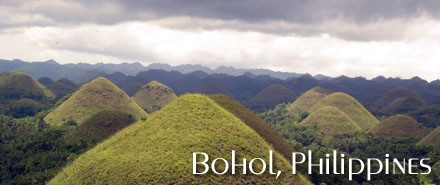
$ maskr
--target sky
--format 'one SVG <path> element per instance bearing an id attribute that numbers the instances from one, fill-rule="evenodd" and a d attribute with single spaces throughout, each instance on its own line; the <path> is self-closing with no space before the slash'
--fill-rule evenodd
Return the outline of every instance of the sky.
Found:
<path id="1" fill-rule="evenodd" d="M 433 0 L 297 0 L 129 0 L 0 0 L 0 59 L 19 59 L 27 61 L 44 61 L 53 59 L 60 63 L 107 63 L 140 62 L 145 65 L 155 62 L 173 65 L 186 64 L 199 64 L 214 68 L 221 65 L 243 68 L 259 68 L 298 73 L 322 74 L 330 76 L 344 75 L 353 77 L 360 76 L 371 78 L 378 76 L 409 78 L 416 76 L 432 81 L 440 78 L 440 7 L 440 1 Z"/>

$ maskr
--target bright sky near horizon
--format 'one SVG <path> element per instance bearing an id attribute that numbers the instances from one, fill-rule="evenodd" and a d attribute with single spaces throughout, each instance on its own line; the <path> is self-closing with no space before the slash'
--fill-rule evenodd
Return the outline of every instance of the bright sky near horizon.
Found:
<path id="1" fill-rule="evenodd" d="M 244 68 L 263 68 L 280 71 L 338 76 L 340 75 L 372 77 L 378 76 L 410 78 L 414 76 L 419 76 L 428 80 L 440 79 L 440 7 L 440 1 L 432 0 L 421 1 L 403 0 L 329 0 L 325 1 L 313 0 L 221 0 L 124 0 L 0 0 L 0 59 L 20 59 L 30 61 L 44 61 L 53 59 L 61 63 L 75 63 L 79 62 L 96 63 L 101 62 L 110 63 L 133 62 L 137 61 L 147 64 L 153 62 L 167 63 L 171 65 L 188 64 L 200 64 L 210 67 L 222 65 Z"/>

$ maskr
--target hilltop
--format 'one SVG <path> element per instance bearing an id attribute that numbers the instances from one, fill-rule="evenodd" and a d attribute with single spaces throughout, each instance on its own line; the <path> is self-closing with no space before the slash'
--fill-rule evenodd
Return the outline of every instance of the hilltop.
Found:
<path id="1" fill-rule="evenodd" d="M 297 100 L 287 106 L 287 110 L 295 116 L 298 116 L 305 112 L 308 112 L 312 106 L 319 102 L 319 101 L 331 93 L 327 90 L 320 87 L 315 87 L 300 95 Z"/>
<path id="2" fill-rule="evenodd" d="M 282 85 L 278 84 L 272 84 L 261 91 L 255 96 L 248 101 L 247 104 L 252 110 L 264 111 L 265 110 L 272 109 L 277 105 L 283 103 L 293 102 L 297 97 L 297 95 L 292 91 L 286 87 Z"/>
<path id="3" fill-rule="evenodd" d="M 54 94 L 44 86 L 42 85 L 36 80 L 31 76 L 25 73 L 19 72 L 13 73 L 4 73 L 0 75 L 0 103 L 9 100 L 17 100 L 22 98 L 26 98 L 31 99 L 38 101 L 54 97 Z"/>
<path id="4" fill-rule="evenodd" d="M 325 106 L 332 106 L 337 108 L 342 111 L 350 117 L 358 126 L 364 130 L 369 130 L 380 122 L 367 110 L 367 109 L 354 98 L 347 94 L 339 92 L 337 92 L 329 95 L 324 98 L 313 106 L 310 110 L 311 114 L 312 113 Z"/>
<path id="5" fill-rule="evenodd" d="M 292 147 L 273 129 L 265 122 L 251 111 L 244 106 L 238 102 L 227 96 L 220 94 L 218 95 L 210 95 L 209 98 L 241 120 L 242 122 L 246 124 L 253 129 L 268 143 L 277 151 L 285 157 L 286 159 L 291 160 L 291 155 L 294 151 Z"/>
<path id="6" fill-rule="evenodd" d="M 392 136 L 409 137 L 413 137 L 420 136 L 424 134 L 424 130 L 421 124 L 411 117 L 410 116 L 398 114 L 390 117 L 386 119 L 379 124 L 372 128 L 371 131 L 374 135 Z"/>
<path id="7" fill-rule="evenodd" d="M 226 90 L 222 85 L 215 81 L 210 81 L 206 83 L 204 83 L 198 86 L 195 90 L 196 94 L 197 93 L 208 95 L 217 94 L 223 94 L 232 97 L 231 93 Z"/>
<path id="8" fill-rule="evenodd" d="M 416 109 L 416 107 L 421 106 L 427 105 L 427 103 L 415 92 L 407 88 L 402 87 L 398 87 L 393 89 L 388 92 L 374 104 L 374 108 L 387 115 L 402 113 L 408 113 L 406 112 L 412 111 Z"/>
<path id="9" fill-rule="evenodd" d="M 147 120 L 136 123 L 120 132 L 79 157 L 48 183 L 51 184 L 165 184 L 267 184 L 305 184 L 309 182 L 301 176 L 284 173 L 276 181 L 273 176 L 263 175 L 216 175 L 209 173 L 205 175 L 197 176 L 192 174 L 192 151 L 202 151 L 207 153 L 212 157 L 230 159 L 231 150 L 235 150 L 240 158 L 251 159 L 255 157 L 260 157 L 267 160 L 267 153 L 271 148 L 257 133 L 237 118 L 204 95 L 183 95 L 161 110 L 154 114 Z M 275 168 L 284 171 L 290 171 L 289 162 L 275 151 Z"/>
<path id="10" fill-rule="evenodd" d="M 426 136 L 420 140 L 417 144 L 418 145 L 428 145 L 432 146 L 436 148 L 439 148 L 440 146 L 440 126 L 438 127 L 432 131 Z"/>
<path id="11" fill-rule="evenodd" d="M 297 125 L 303 127 L 310 127 L 314 128 L 323 134 L 327 138 L 331 138 L 336 135 L 349 134 L 362 131 L 361 127 L 359 127 L 357 123 L 352 120 L 347 114 L 335 107 L 329 106 L 323 106 L 318 109 L 314 111 L 304 120 Z"/>
<path id="12" fill-rule="evenodd" d="M 61 97 L 70 93 L 76 92 L 75 91 L 77 87 L 72 81 L 66 78 L 62 78 L 53 83 L 47 86 L 57 97 Z"/>
<path id="13" fill-rule="evenodd" d="M 119 88 L 108 80 L 104 78 L 100 77 L 84 85 L 67 100 L 45 117 L 44 119 L 48 124 L 55 125 L 61 125 L 71 120 L 75 122 L 79 125 L 100 111 L 108 109 L 118 109 L 130 114 L 137 120 L 144 116 L 148 115 Z"/>
<path id="14" fill-rule="evenodd" d="M 141 87 L 138 91 L 132 98 L 134 102 L 135 102 L 148 113 L 151 113 L 155 111 L 159 110 L 166 105 L 170 103 L 175 99 L 177 98 L 172 89 L 167 86 L 160 83 L 156 81 L 152 81 L 147 84 Z"/>

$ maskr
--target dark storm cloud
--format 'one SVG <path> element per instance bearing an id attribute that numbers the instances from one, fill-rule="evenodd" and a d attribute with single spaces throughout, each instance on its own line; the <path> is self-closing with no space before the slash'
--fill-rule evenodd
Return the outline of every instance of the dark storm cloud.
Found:
<path id="1" fill-rule="evenodd" d="M 144 1 L 130 0 L 119 1 L 119 3 L 128 10 L 137 12 L 142 11 L 154 12 L 158 16 L 190 16 L 206 18 L 233 20 L 241 20 L 250 22 L 272 20 L 283 20 L 291 22 L 306 23 L 341 18 L 355 21 L 359 23 L 383 19 L 416 17 L 423 14 L 435 17 L 439 16 L 440 1 L 434 0 L 336 0 L 148 0 Z"/>

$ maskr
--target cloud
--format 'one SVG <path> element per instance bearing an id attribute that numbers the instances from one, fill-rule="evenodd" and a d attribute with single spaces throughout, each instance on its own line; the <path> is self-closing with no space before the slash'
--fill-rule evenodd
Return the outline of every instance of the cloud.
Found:
<path id="1" fill-rule="evenodd" d="M 420 76 L 432 80 L 439 78 L 438 73 L 440 54 L 440 44 L 436 41 L 440 39 L 440 22 L 436 21 L 415 25 L 418 29 L 410 30 L 411 33 L 426 35 L 422 37 L 416 37 L 401 41 L 362 42 L 345 40 L 326 34 L 304 37 L 296 35 L 278 35 L 249 31 L 240 31 L 227 29 L 219 30 L 182 30 L 172 29 L 154 24 L 142 22 L 131 22 L 112 25 L 83 24 L 70 27 L 33 27 L 9 29 L 1 34 L 0 41 L 13 44 L 0 47 L 0 56 L 10 58 L 17 56 L 24 59 L 30 58 L 44 60 L 52 58 L 58 61 L 71 62 L 87 62 L 91 63 L 102 62 L 140 61 L 146 64 L 152 62 L 162 62 L 174 65 L 183 64 L 201 64 L 213 67 L 223 65 L 250 68 L 266 68 L 275 70 L 336 76 L 343 74 L 351 76 L 363 76 L 372 78 L 379 75 L 406 77 Z M 25 50 L 34 51 L 29 53 L 23 52 Z M 9 42 L 14 40 L 18 42 Z"/>

